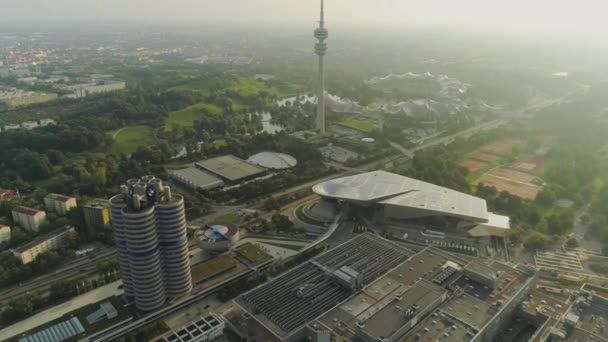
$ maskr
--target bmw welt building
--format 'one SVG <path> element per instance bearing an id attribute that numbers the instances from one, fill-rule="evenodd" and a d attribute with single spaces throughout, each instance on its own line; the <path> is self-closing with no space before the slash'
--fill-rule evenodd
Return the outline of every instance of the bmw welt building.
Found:
<path id="1" fill-rule="evenodd" d="M 469 232 L 472 236 L 505 236 L 509 230 L 509 218 L 488 212 L 485 200 L 474 196 L 411 178 L 383 171 L 375 171 L 334 179 L 315 185 L 312 191 L 323 198 L 344 202 L 354 206 L 372 211 L 375 219 L 380 220 L 403 221 L 436 217 L 440 217 L 473 227 Z"/>

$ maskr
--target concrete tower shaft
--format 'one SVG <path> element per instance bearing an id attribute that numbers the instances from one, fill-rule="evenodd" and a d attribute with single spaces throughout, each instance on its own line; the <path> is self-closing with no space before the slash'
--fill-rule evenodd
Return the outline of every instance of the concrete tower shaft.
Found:
<path id="1" fill-rule="evenodd" d="M 328 31 L 325 27 L 324 16 L 324 1 L 321 0 L 319 27 L 314 30 L 314 36 L 317 40 L 315 47 L 315 52 L 319 57 L 319 82 L 317 112 L 317 129 L 321 135 L 325 133 L 325 83 L 324 60 L 324 56 L 327 52 L 328 46 L 325 41 L 328 37 Z"/>

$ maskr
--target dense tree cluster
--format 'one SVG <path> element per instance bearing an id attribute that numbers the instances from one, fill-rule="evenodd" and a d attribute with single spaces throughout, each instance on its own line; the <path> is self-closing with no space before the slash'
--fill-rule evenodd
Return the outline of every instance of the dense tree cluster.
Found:
<path id="1" fill-rule="evenodd" d="M 466 176 L 468 171 L 457 164 L 458 155 L 453 152 L 448 148 L 444 146 L 439 146 L 423 150 L 417 152 L 406 170 L 396 170 L 407 176 L 441 186 L 466 193 L 470 193 L 470 188 Z"/>
<path id="2" fill-rule="evenodd" d="M 12 255 L 8 254 L 2 255 L 0 257 L 0 287 L 10 286 L 29 279 L 56 267 L 62 263 L 63 261 L 74 257 L 74 250 L 68 250 L 64 251 L 49 251 L 41 254 L 32 262 L 22 266 L 21 262 Z"/>

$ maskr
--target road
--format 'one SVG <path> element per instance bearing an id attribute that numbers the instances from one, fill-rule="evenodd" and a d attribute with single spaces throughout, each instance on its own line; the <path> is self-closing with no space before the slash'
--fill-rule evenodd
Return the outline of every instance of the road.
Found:
<path id="1" fill-rule="evenodd" d="M 112 260 L 116 258 L 117 253 L 115 248 L 106 248 L 95 253 L 95 258 L 91 259 L 87 256 L 83 256 L 52 272 L 47 273 L 23 283 L 18 284 L 0 291 L 0 300 L 9 298 L 14 299 L 31 292 L 38 291 L 45 291 L 49 289 L 52 284 L 61 281 L 80 277 L 97 271 L 97 263 L 101 261 Z"/>

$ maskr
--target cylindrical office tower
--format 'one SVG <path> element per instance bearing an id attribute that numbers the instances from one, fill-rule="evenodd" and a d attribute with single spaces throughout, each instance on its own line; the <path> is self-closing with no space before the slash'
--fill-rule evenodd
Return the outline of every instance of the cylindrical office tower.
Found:
<path id="1" fill-rule="evenodd" d="M 150 311 L 162 308 L 167 296 L 180 296 L 192 291 L 192 285 L 185 213 L 183 196 L 172 195 L 170 187 L 163 185 L 161 180 L 151 176 L 145 176 L 140 179 L 130 179 L 121 188 L 121 194 L 112 198 L 112 217 L 125 294 L 134 299 L 137 309 L 144 311 Z"/>
<path id="2" fill-rule="evenodd" d="M 111 207 L 111 219 L 114 232 L 114 237 L 118 253 L 118 257 L 121 276 L 123 283 L 123 288 L 125 293 L 129 298 L 134 296 L 129 264 L 127 242 L 127 232 L 122 215 L 122 211 L 127 205 L 124 194 L 114 196 L 110 199 Z"/>
<path id="3" fill-rule="evenodd" d="M 165 289 L 168 296 L 179 296 L 187 293 L 192 290 L 192 284 L 186 222 L 184 203 L 184 198 L 180 195 L 172 195 L 171 198 L 166 198 L 165 201 L 157 203 L 155 207 L 158 227 L 158 235 L 163 261 L 165 280 Z M 170 193 L 170 189 L 165 190 Z"/>
<path id="4" fill-rule="evenodd" d="M 127 229 L 127 242 L 130 273 L 133 289 L 135 302 L 137 309 L 144 311 L 150 311 L 158 309 L 165 303 L 165 292 L 163 279 L 164 279 L 157 230 L 155 207 L 151 206 L 137 210 L 128 205 L 123 210 L 124 225 Z"/>

